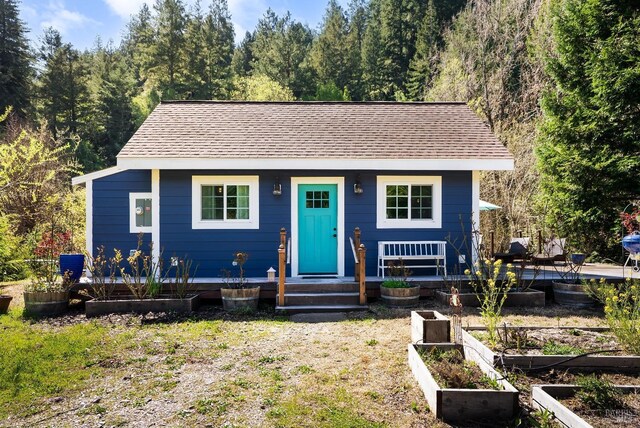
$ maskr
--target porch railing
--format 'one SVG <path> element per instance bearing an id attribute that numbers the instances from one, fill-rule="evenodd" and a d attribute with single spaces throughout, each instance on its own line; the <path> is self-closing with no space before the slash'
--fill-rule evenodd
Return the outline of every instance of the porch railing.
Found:
<path id="1" fill-rule="evenodd" d="M 280 231 L 280 244 L 278 250 L 279 260 L 278 275 L 279 273 L 278 286 L 278 306 L 285 306 L 285 282 L 286 274 L 287 252 L 285 245 L 287 241 L 287 233 L 284 227 Z"/>
<path id="2" fill-rule="evenodd" d="M 366 290 L 366 275 L 365 271 L 366 265 L 366 248 L 361 242 L 361 232 L 358 226 L 354 231 L 354 237 L 350 239 L 351 246 L 355 264 L 354 267 L 354 280 L 359 283 L 359 301 L 360 305 L 366 305 L 367 301 Z"/>

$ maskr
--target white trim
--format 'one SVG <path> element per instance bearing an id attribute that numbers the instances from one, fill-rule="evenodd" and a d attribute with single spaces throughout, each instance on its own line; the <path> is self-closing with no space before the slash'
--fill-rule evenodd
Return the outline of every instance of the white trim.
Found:
<path id="1" fill-rule="evenodd" d="M 479 171 L 473 170 L 472 175 L 472 230 L 475 226 L 476 231 L 480 231 L 480 175 Z M 478 246 L 479 242 L 477 242 L 480 236 L 476 233 L 473 233 L 472 258 L 472 262 L 474 265 L 477 260 L 478 256 L 476 249 Z"/>
<path id="2" fill-rule="evenodd" d="M 155 218 L 155 213 L 153 207 L 153 197 L 152 193 L 144 192 L 133 192 L 129 194 L 129 225 L 130 233 L 152 233 L 153 226 L 156 222 Z M 152 226 L 136 226 L 136 215 L 135 211 L 137 199 L 151 199 L 152 203 L 152 207 L 151 218 Z"/>
<path id="3" fill-rule="evenodd" d="M 85 204 L 86 208 L 85 213 L 85 249 L 90 258 L 90 259 L 86 261 L 90 264 L 93 256 L 93 181 L 86 181 L 85 192 Z M 90 269 L 86 269 L 86 276 L 90 278 L 92 275 Z"/>
<path id="4" fill-rule="evenodd" d="M 72 180 L 72 185 L 77 185 L 85 183 L 101 178 L 121 172 L 125 170 L 119 166 L 116 166 L 108 168 L 102 170 L 79 176 L 73 177 Z M 148 168 L 143 169 L 149 169 Z"/>
<path id="5" fill-rule="evenodd" d="M 157 168 L 151 171 L 151 188 L 152 210 L 152 228 L 151 232 L 152 234 L 151 239 L 153 244 L 152 253 L 152 258 L 156 263 L 159 262 L 161 251 L 160 218 L 160 172 Z M 162 275 L 159 271 L 157 275 Z"/>
<path id="6" fill-rule="evenodd" d="M 376 187 L 376 228 L 381 229 L 437 229 L 442 227 L 442 176 L 378 176 Z M 432 211 L 433 219 L 386 219 L 386 185 L 433 185 L 433 191 L 432 198 L 433 206 Z"/>
<path id="7" fill-rule="evenodd" d="M 428 170 L 440 171 L 451 170 L 514 170 L 514 159 L 417 159 L 408 157 L 400 159 L 369 159 L 289 158 L 194 158 L 172 157 L 163 158 L 145 157 L 123 157 L 118 159 L 118 167 L 125 169 L 148 169 L 153 168 L 179 170 L 207 169 L 212 170 L 284 170 L 288 169 L 319 170 L 415 170 L 423 171 Z"/>
<path id="8" fill-rule="evenodd" d="M 344 261 L 345 263 L 345 242 L 344 238 L 345 234 L 344 225 L 345 214 L 344 197 L 344 177 L 291 177 L 291 238 L 292 242 L 291 251 L 291 267 L 292 277 L 299 277 L 298 261 L 299 229 L 298 218 L 298 186 L 302 184 L 337 184 L 337 201 L 338 205 L 337 214 L 337 259 L 338 276 L 344 276 L 345 272 Z"/>
<path id="9" fill-rule="evenodd" d="M 198 175 L 192 176 L 192 229 L 259 229 L 259 176 L 255 175 L 250 176 Z M 249 185 L 249 220 L 201 220 L 201 191 L 202 185 Z"/>

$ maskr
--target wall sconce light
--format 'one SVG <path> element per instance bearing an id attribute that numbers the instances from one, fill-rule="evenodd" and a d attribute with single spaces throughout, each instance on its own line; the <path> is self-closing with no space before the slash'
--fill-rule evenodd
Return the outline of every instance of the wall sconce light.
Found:
<path id="1" fill-rule="evenodd" d="M 282 189 L 279 177 L 276 177 L 275 182 L 273 188 L 273 195 L 276 196 L 280 196 L 282 193 Z"/>
<path id="2" fill-rule="evenodd" d="M 353 189 L 354 187 L 354 193 L 357 194 L 361 194 L 363 193 L 363 189 L 362 184 L 360 180 L 360 176 L 358 173 Z"/>

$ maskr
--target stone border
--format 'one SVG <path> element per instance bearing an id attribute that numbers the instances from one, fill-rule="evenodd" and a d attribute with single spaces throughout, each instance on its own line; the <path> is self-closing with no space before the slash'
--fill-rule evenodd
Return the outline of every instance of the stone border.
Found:
<path id="1" fill-rule="evenodd" d="M 485 364 L 479 366 L 483 372 L 500 383 L 505 389 L 500 391 L 483 389 L 461 389 L 441 388 L 435 380 L 424 362 L 418 353 L 417 349 L 431 349 L 436 348 L 445 350 L 460 349 L 460 345 L 452 344 L 408 344 L 408 361 L 414 376 L 418 382 L 432 411 L 438 419 L 445 421 L 468 421 L 472 419 L 510 419 L 517 413 L 519 404 L 518 399 L 519 392 L 494 369 Z"/>

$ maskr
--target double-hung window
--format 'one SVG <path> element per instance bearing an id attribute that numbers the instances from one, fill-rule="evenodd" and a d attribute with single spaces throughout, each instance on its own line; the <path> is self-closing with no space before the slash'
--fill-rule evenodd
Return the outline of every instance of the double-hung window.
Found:
<path id="1" fill-rule="evenodd" d="M 379 176 L 377 180 L 377 228 L 441 228 L 441 208 L 442 194 L 441 177 L 437 176 Z"/>
<path id="2" fill-rule="evenodd" d="M 259 222 L 258 176 L 192 176 L 192 228 L 197 229 L 258 229 Z"/>

